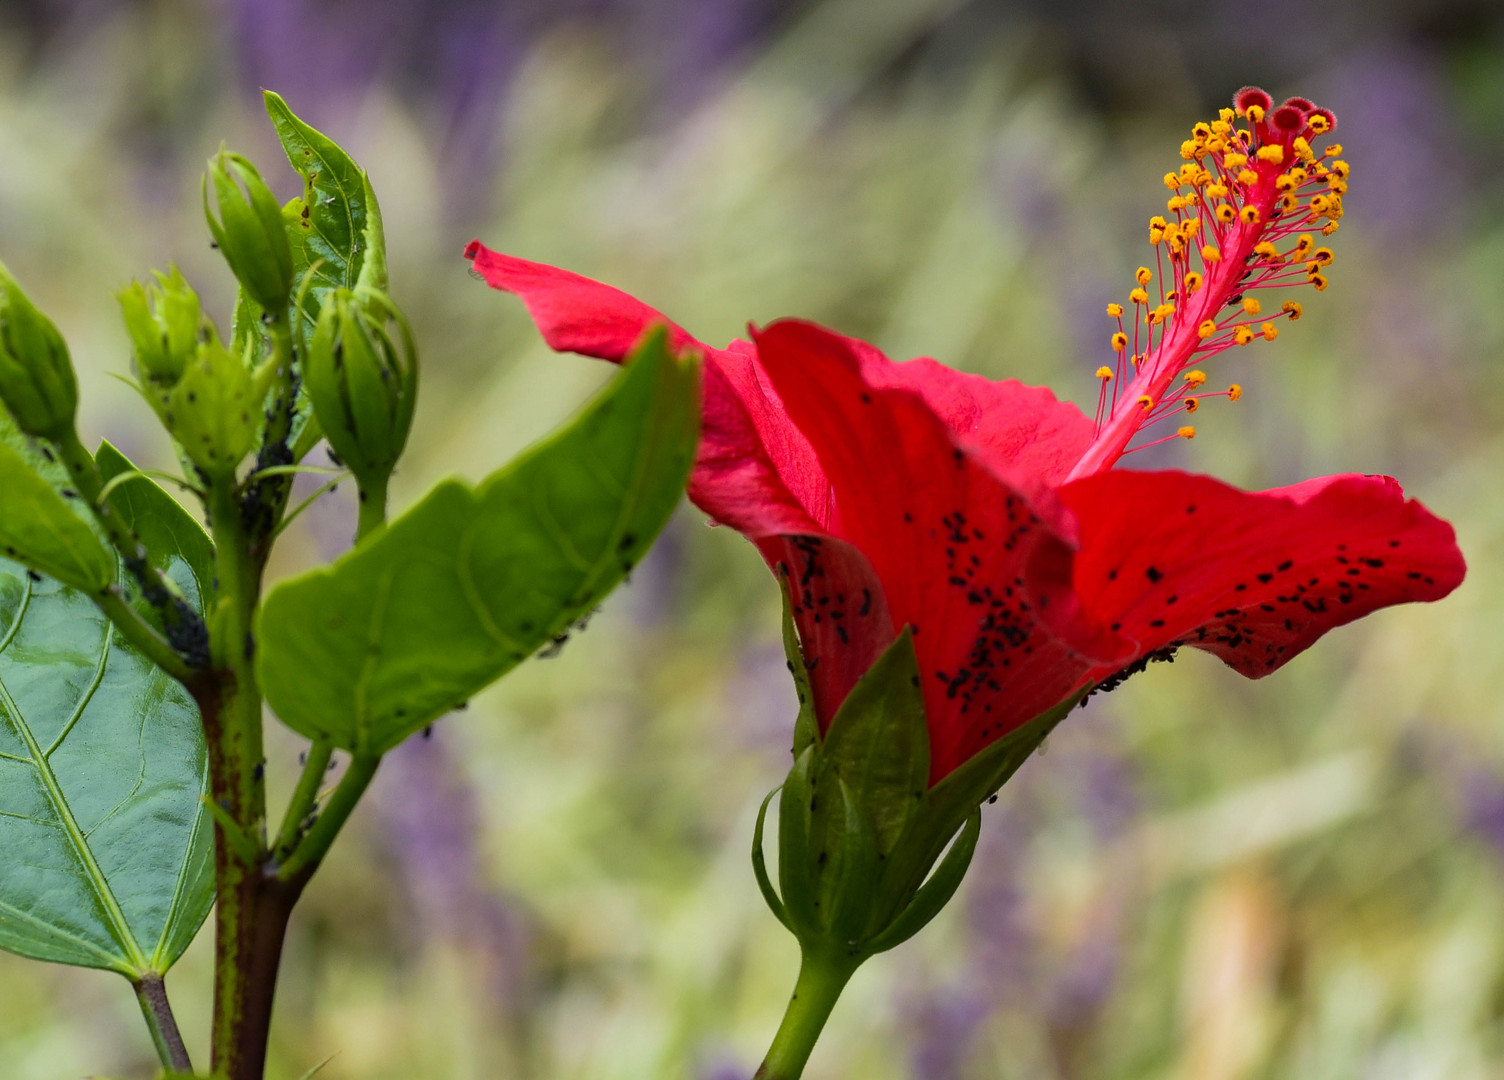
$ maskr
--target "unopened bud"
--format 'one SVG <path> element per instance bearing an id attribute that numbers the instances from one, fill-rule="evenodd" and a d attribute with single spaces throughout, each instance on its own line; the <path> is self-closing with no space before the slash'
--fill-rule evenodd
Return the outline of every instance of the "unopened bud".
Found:
<path id="1" fill-rule="evenodd" d="M 146 386 L 147 394 L 164 424 L 189 458 L 210 477 L 222 477 L 232 473 L 254 446 L 259 416 L 258 403 L 264 398 L 267 388 L 240 359 L 225 348 L 211 324 L 205 324 L 206 330 L 174 386 Z"/>
<path id="2" fill-rule="evenodd" d="M 280 206 L 252 164 L 245 158 L 222 149 L 210 162 L 203 183 L 203 203 L 208 226 L 224 258 L 248 295 L 268 312 L 280 312 L 286 308 L 293 277 L 292 257 Z M 209 188 L 212 181 L 218 218 L 210 204 Z"/>
<path id="3" fill-rule="evenodd" d="M 77 402 L 77 385 L 67 346 L 54 324 L 36 309 L 4 266 L 0 263 L 0 398 L 21 430 L 30 435 L 56 439 L 73 427 Z"/>
<path id="4" fill-rule="evenodd" d="M 304 371 L 306 389 L 329 445 L 350 468 L 362 488 L 383 488 L 404 447 L 413 417 L 417 386 L 417 358 L 415 346 L 405 320 L 386 297 L 372 293 L 356 296 L 342 289 L 325 299 L 311 343 Z M 396 341 L 389 332 L 389 324 L 396 324 Z"/>
<path id="5" fill-rule="evenodd" d="M 170 387 L 176 384 L 195 355 L 202 321 L 199 298 L 174 266 L 167 274 L 156 273 L 157 282 L 144 287 L 136 281 L 118 294 L 124 320 L 132 340 L 137 368 L 142 377 L 154 383 Z"/>

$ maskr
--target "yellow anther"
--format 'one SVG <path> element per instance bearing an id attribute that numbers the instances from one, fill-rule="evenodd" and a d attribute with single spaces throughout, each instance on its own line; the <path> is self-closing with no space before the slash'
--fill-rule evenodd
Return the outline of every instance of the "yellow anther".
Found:
<path id="1" fill-rule="evenodd" d="M 1196 429 L 1192 426 L 1182 426 L 1177 431 L 1177 436 L 1186 439 L 1193 439 L 1196 434 Z"/>
<path id="2" fill-rule="evenodd" d="M 1326 266 L 1331 264 L 1334 259 L 1334 255 L 1330 248 L 1322 247 L 1316 249 L 1311 256 L 1311 261 L 1318 266 Z"/>
<path id="3" fill-rule="evenodd" d="M 1284 159 L 1284 150 L 1283 146 L 1277 144 L 1260 147 L 1255 154 L 1260 161 L 1276 164 L 1282 163 Z"/>
<path id="4" fill-rule="evenodd" d="M 1262 121 L 1265 115 L 1263 107 L 1256 105 L 1251 105 L 1247 109 L 1245 114 L 1250 123 L 1258 123 Z"/>
<path id="5" fill-rule="evenodd" d="M 1096 377 L 1106 382 L 1111 380 L 1113 376 L 1113 371 L 1109 367 L 1101 366 L 1096 370 Z"/>
<path id="6" fill-rule="evenodd" d="M 1205 195 L 1207 199 L 1222 198 L 1228 197 L 1228 189 L 1225 184 L 1218 183 L 1210 185 L 1206 188 Z"/>
<path id="7" fill-rule="evenodd" d="M 1128 341 L 1126 334 L 1119 332 L 1113 334 L 1110 340 L 1113 351 L 1121 351 L 1126 349 Z"/>
<path id="8" fill-rule="evenodd" d="M 1291 300 L 1283 303 L 1281 309 L 1282 313 L 1286 313 L 1291 320 L 1297 320 L 1303 315 L 1303 309 L 1301 303 Z"/>
<path id="9" fill-rule="evenodd" d="M 1240 210 L 1238 216 L 1246 224 L 1256 224 L 1259 220 L 1259 213 L 1256 207 L 1251 205 L 1247 205 Z"/>
<path id="10" fill-rule="evenodd" d="M 1181 186 L 1182 182 L 1178 174 L 1171 172 L 1165 174 L 1163 178 L 1163 182 L 1168 189 L 1173 192 L 1177 191 Z"/>
<path id="11" fill-rule="evenodd" d="M 1201 171 L 1200 167 L 1192 162 L 1181 167 L 1180 172 L 1180 176 L 1183 182 L 1194 185 L 1196 178 Z"/>
<path id="12" fill-rule="evenodd" d="M 1242 387 L 1238 384 L 1231 384 L 1227 392 L 1227 396 L 1231 402 L 1235 402 L 1239 400 L 1242 395 Z"/>
<path id="13" fill-rule="evenodd" d="M 1327 195 L 1313 195 L 1310 201 L 1309 206 L 1313 218 L 1325 215 L 1331 208 L 1331 203 Z"/>
<path id="14" fill-rule="evenodd" d="M 1258 315 L 1261 311 L 1261 305 L 1259 299 L 1252 297 L 1245 297 L 1242 302 L 1243 311 L 1249 315 Z"/>
<path id="15" fill-rule="evenodd" d="M 1137 403 L 1146 411 L 1153 407 L 1153 399 L 1148 395 L 1142 395 L 1137 399 Z"/>
<path id="16" fill-rule="evenodd" d="M 1106 314 L 1112 318 L 1118 318 L 1122 316 L 1123 312 L 1123 307 L 1119 304 L 1114 302 L 1107 305 L 1106 310 Z"/>
<path id="17" fill-rule="evenodd" d="M 1235 343 L 1240 346 L 1244 346 L 1248 344 L 1253 340 L 1255 336 L 1252 330 L 1246 326 L 1241 326 L 1236 329 L 1234 336 Z"/>
<path id="18" fill-rule="evenodd" d="M 1197 370 L 1192 370 L 1184 375 L 1184 382 L 1192 388 L 1198 388 L 1206 383 L 1207 378 L 1204 372 Z M 1210 336 L 1208 334 L 1203 334 L 1202 337 Z"/>
<path id="19" fill-rule="evenodd" d="M 1216 208 L 1215 215 L 1220 222 L 1227 223 L 1231 223 L 1236 219 L 1237 213 L 1230 203 L 1223 203 Z"/>
<path id="20" fill-rule="evenodd" d="M 1204 141 L 1204 150 L 1209 153 L 1213 153 L 1220 152 L 1226 149 L 1227 143 L 1226 139 L 1222 135 L 1214 134 Z"/>
<path id="21" fill-rule="evenodd" d="M 1225 107 L 1219 110 L 1219 120 L 1231 127 L 1231 121 L 1233 121 L 1237 114 L 1234 109 Z"/>
<path id="22" fill-rule="evenodd" d="M 1328 167 L 1333 174 L 1343 179 L 1347 179 L 1350 174 L 1350 166 L 1346 161 L 1340 160 L 1332 160 Z"/>
<path id="23" fill-rule="evenodd" d="M 1321 232 L 1324 236 L 1329 236 L 1333 234 L 1337 231 L 1339 223 L 1335 220 L 1322 227 Z"/>
<path id="24" fill-rule="evenodd" d="M 1333 175 L 1327 177 L 1328 190 L 1337 195 L 1345 194 L 1348 189 L 1347 182 Z"/>
<path id="25" fill-rule="evenodd" d="M 1129 358 L 1131 364 L 1136 370 L 1144 358 L 1143 354 L 1135 354 Z"/>
<path id="26" fill-rule="evenodd" d="M 1187 413 L 1193 413 L 1199 409 L 1200 405 L 1199 399 L 1192 397 L 1187 397 L 1184 402 L 1184 408 Z"/>
<path id="27" fill-rule="evenodd" d="M 1302 234 L 1299 237 L 1295 246 L 1290 253 L 1292 257 L 1298 260 L 1303 260 L 1311 253 L 1314 248 L 1314 241 L 1310 234 Z"/>
<path id="28" fill-rule="evenodd" d="M 1277 177 L 1275 181 L 1276 190 L 1283 192 L 1288 192 L 1294 189 L 1297 185 L 1295 180 L 1288 172 Z"/>
<path id="29" fill-rule="evenodd" d="M 1157 227 L 1164 230 L 1167 226 L 1167 220 L 1162 216 L 1157 215 L 1152 216 L 1149 223 L 1151 227 Z"/>
<path id="30" fill-rule="evenodd" d="M 1266 322 L 1261 329 L 1262 336 L 1268 341 L 1273 341 L 1278 335 L 1278 329 L 1274 323 L 1270 322 Z"/>
<path id="31" fill-rule="evenodd" d="M 1287 192 L 1280 198 L 1280 205 L 1282 212 L 1287 213 L 1295 209 L 1298 204 L 1298 200 L 1296 196 L 1293 192 Z"/>
<path id="32" fill-rule="evenodd" d="M 1187 204 L 1185 199 L 1177 195 L 1170 198 L 1167 202 L 1167 210 L 1172 213 L 1177 213 L 1185 208 Z"/>
<path id="33" fill-rule="evenodd" d="M 1215 334 L 1217 329 L 1215 322 L 1211 319 L 1207 319 L 1200 324 L 1198 328 L 1198 335 L 1201 340 L 1205 340 Z"/>
<path id="34" fill-rule="evenodd" d="M 1317 291 L 1324 291 L 1327 287 L 1329 283 L 1327 277 L 1321 274 L 1317 273 L 1310 275 L 1308 279 Z"/>
<path id="35" fill-rule="evenodd" d="M 1149 238 L 1152 245 L 1156 246 L 1161 243 L 1167 231 L 1163 228 L 1151 226 L 1149 230 Z"/>
<path id="36" fill-rule="evenodd" d="M 1175 309 L 1173 304 L 1162 304 L 1157 307 L 1149 314 L 1148 319 L 1151 325 L 1158 325 L 1162 323 L 1172 315 Z"/>
<path id="37" fill-rule="evenodd" d="M 1338 144 L 1334 143 L 1327 146 L 1324 152 L 1324 156 L 1328 158 L 1340 157 L 1343 151 L 1342 144 Z"/>
<path id="38" fill-rule="evenodd" d="M 1194 206 L 1200 201 L 1200 197 L 1195 191 L 1191 191 L 1184 196 L 1185 204 L 1188 206 Z"/>
<path id="39" fill-rule="evenodd" d="M 1220 118 L 1210 124 L 1213 132 L 1224 136 L 1232 132 L 1232 124 L 1229 122 L 1230 118 Z"/>
<path id="40" fill-rule="evenodd" d="M 1309 179 L 1309 173 L 1302 167 L 1296 166 L 1291 169 L 1288 174 L 1297 186 L 1302 185 Z"/>
<path id="41" fill-rule="evenodd" d="M 1318 273 L 1322 268 L 1324 264 L 1313 259 L 1305 264 L 1304 268 L 1308 278 Z"/>
<path id="42" fill-rule="evenodd" d="M 1223 163 L 1224 167 L 1229 170 L 1237 169 L 1247 164 L 1249 159 L 1246 154 L 1235 153 L 1224 155 Z"/>
<path id="43" fill-rule="evenodd" d="M 1189 236 L 1193 235 L 1201 229 L 1201 219 L 1198 217 L 1188 219 L 1184 222 L 1181 227 L 1183 235 Z"/>
<path id="44" fill-rule="evenodd" d="M 1147 286 L 1151 281 L 1153 277 L 1152 271 L 1149 268 L 1141 266 L 1137 270 L 1135 274 L 1135 279 L 1140 286 Z"/>
<path id="45" fill-rule="evenodd" d="M 1275 245 L 1267 240 L 1255 245 L 1254 253 L 1265 259 L 1278 261 L 1279 257 L 1279 252 Z"/>
<path id="46" fill-rule="evenodd" d="M 1221 258 L 1220 252 L 1216 246 L 1208 244 L 1201 247 L 1201 254 L 1204 261 L 1210 264 L 1220 262 Z"/>
<path id="47" fill-rule="evenodd" d="M 1147 294 L 1143 288 L 1135 288 L 1130 293 L 1129 300 L 1136 305 L 1147 303 Z"/>
<path id="48" fill-rule="evenodd" d="M 1194 293 L 1202 286 L 1202 276 L 1195 272 L 1188 272 L 1184 278 L 1184 283 L 1188 293 Z"/>
<path id="49" fill-rule="evenodd" d="M 1198 150 L 1198 144 L 1190 139 L 1182 142 L 1180 149 L 1180 155 L 1187 160 L 1194 160 Z"/>
<path id="50" fill-rule="evenodd" d="M 1326 133 L 1330 128 L 1330 124 L 1325 116 L 1318 114 L 1313 116 L 1309 119 L 1308 123 L 1313 133 L 1318 135 Z"/>
<path id="51" fill-rule="evenodd" d="M 1236 178 L 1241 185 L 1248 186 L 1252 186 L 1256 184 L 1258 180 L 1257 173 L 1249 169 L 1243 169 L 1238 173 Z"/>
<path id="52" fill-rule="evenodd" d="M 1308 142 L 1304 137 L 1297 137 L 1293 142 L 1292 147 L 1295 156 L 1298 160 L 1305 161 L 1310 161 L 1314 159 L 1314 155 Z"/>
<path id="53" fill-rule="evenodd" d="M 1193 138 L 1203 141 L 1212 135 L 1212 131 L 1210 125 L 1205 122 L 1197 122 L 1192 129 L 1192 134 Z"/>

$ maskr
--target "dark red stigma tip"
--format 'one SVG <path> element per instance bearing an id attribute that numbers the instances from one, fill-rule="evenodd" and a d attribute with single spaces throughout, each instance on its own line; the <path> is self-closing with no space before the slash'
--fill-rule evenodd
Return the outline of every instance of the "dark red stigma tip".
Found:
<path id="1" fill-rule="evenodd" d="M 1292 107 L 1298 109 L 1304 114 L 1309 114 L 1316 109 L 1314 102 L 1302 97 L 1290 97 L 1284 104 L 1285 107 Z"/>
<path id="2" fill-rule="evenodd" d="M 1306 117 L 1304 112 L 1297 108 L 1287 105 L 1283 105 L 1268 119 L 1275 130 L 1288 134 L 1298 134 L 1306 128 Z"/>
<path id="3" fill-rule="evenodd" d="M 482 246 L 479 240 L 473 240 L 467 244 L 464 253 L 464 258 L 473 261 L 479 252 Z"/>
<path id="4" fill-rule="evenodd" d="M 1272 106 L 1272 97 L 1261 88 L 1253 86 L 1246 86 L 1235 94 L 1233 99 L 1235 109 L 1240 113 L 1246 113 L 1250 107 L 1258 106 L 1267 112 Z"/>

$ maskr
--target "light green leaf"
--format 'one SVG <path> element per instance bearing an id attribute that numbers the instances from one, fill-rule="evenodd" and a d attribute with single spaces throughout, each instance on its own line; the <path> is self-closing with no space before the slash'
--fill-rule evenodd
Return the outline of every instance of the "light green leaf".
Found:
<path id="1" fill-rule="evenodd" d="M 131 978 L 167 970 L 191 941 L 213 902 L 212 832 L 201 801 L 208 784 L 204 742 L 197 708 L 181 685 L 131 649 L 84 594 L 49 578 L 38 579 L 17 562 L 0 558 L 0 947 L 34 958 L 117 971 Z M 152 561 L 195 603 L 205 588 L 205 540 L 193 519 L 151 481 L 141 478 L 115 488 L 110 503 L 142 536 Z M 100 456 L 107 476 L 130 466 L 109 447 Z"/>
<path id="2" fill-rule="evenodd" d="M 339 145 L 298 118 L 279 95 L 265 91 L 265 106 L 292 167 L 305 179 L 305 195 L 288 203 L 283 212 L 293 252 L 296 291 L 306 271 L 317 264 L 305 306 L 309 326 L 317 318 L 325 293 L 336 287 L 354 288 L 358 284 L 384 292 L 387 287 L 383 231 L 379 206 L 366 174 Z"/>
<path id="3" fill-rule="evenodd" d="M 66 473 L 60 465 L 42 460 L 6 414 L 0 411 L 0 553 L 61 581 L 93 594 L 111 583 L 116 561 L 88 519 L 82 516 L 78 499 L 66 499 L 60 493 L 66 482 Z"/>
<path id="4" fill-rule="evenodd" d="M 412 509 L 330 566 L 282 584 L 265 599 L 258 628 L 258 668 L 267 700 L 285 723 L 306 736 L 365 753 L 383 753 L 492 682 L 594 608 L 639 560 L 668 519 L 686 482 L 698 434 L 697 362 L 675 359 L 668 351 L 666 334 L 659 329 L 634 351 L 625 370 L 575 422 L 474 488 L 455 479 L 442 483 Z"/>

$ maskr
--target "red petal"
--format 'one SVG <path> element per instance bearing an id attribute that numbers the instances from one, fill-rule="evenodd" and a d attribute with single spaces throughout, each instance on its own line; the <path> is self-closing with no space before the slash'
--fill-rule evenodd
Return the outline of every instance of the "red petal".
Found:
<path id="1" fill-rule="evenodd" d="M 864 377 L 876 387 L 902 387 L 918 393 L 958 439 L 990 465 L 1033 475 L 1053 486 L 1063 482 L 1093 439 L 1093 423 L 1073 404 L 1059 401 L 1048 388 L 1032 387 L 1015 380 L 994 381 L 978 375 L 959 372 L 927 357 L 895 364 L 869 345 L 861 367 Z"/>
<path id="2" fill-rule="evenodd" d="M 513 293 L 522 300 L 547 343 L 556 351 L 568 351 L 620 363 L 650 325 L 662 323 L 670 328 L 672 348 L 677 351 L 700 343 L 663 315 L 620 290 L 558 268 L 505 255 L 472 240 L 464 252 L 476 271 L 493 288 Z"/>
<path id="3" fill-rule="evenodd" d="M 862 358 L 849 340 L 807 323 L 782 320 L 755 336 L 760 359 L 794 423 L 807 435 L 834 489 L 833 532 L 861 550 L 883 585 L 894 626 L 913 625 L 931 736 L 933 781 L 940 779 L 983 745 L 1063 700 L 1089 668 L 1039 623 L 1034 590 L 1035 566 L 1068 566 L 1072 524 L 1043 485 L 1025 474 L 1006 475 L 960 445 L 937 414 L 912 390 L 879 386 L 864 378 Z M 838 657 L 843 643 L 827 644 Z"/>
<path id="4" fill-rule="evenodd" d="M 1088 614 L 1136 642 L 1141 655 L 1169 644 L 1190 644 L 1214 653 L 1247 677 L 1260 677 L 1278 668 L 1330 630 L 1392 603 L 1441 599 L 1461 582 L 1466 569 L 1451 526 L 1414 501 L 1406 501 L 1399 485 L 1389 477 L 1338 475 L 1261 493 L 1244 492 L 1207 477 L 1181 473 L 1120 471 L 1095 475 L 1064 486 L 1058 494 L 1080 521 L 1081 545 L 1075 559 L 1075 587 Z"/>
<path id="5" fill-rule="evenodd" d="M 770 536 L 757 544 L 770 566 L 786 568 L 793 602 L 792 609 L 814 694 L 816 715 L 823 733 L 849 691 L 894 639 L 896 632 L 881 584 L 868 561 L 854 546 L 829 536 Z"/>

